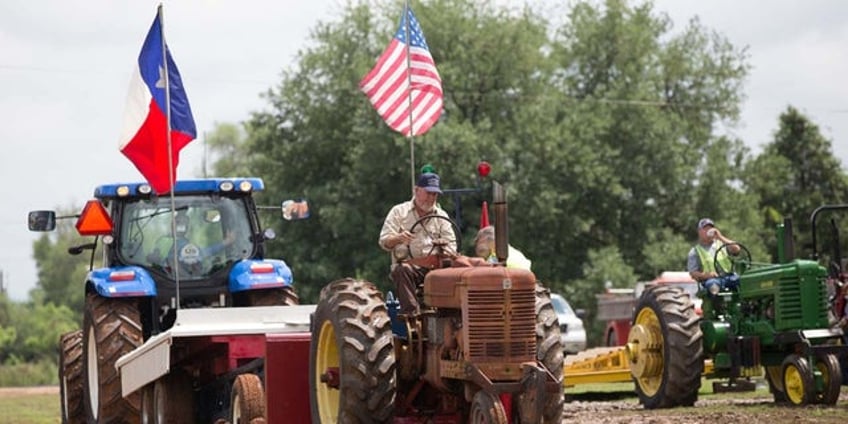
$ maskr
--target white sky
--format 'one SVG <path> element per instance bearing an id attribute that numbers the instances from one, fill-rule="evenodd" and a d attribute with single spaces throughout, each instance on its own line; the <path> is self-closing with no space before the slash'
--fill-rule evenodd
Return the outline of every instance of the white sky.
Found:
<path id="1" fill-rule="evenodd" d="M 159 2 L 92 0 L 84 1 L 3 0 L 0 6 L 0 136 L 5 153 L 0 156 L 0 199 L 0 266 L 11 298 L 24 301 L 36 280 L 31 242 L 38 236 L 25 228 L 27 211 L 84 204 L 98 184 L 142 179 L 133 165 L 117 150 L 130 74 Z M 679 29 L 694 15 L 699 15 L 704 25 L 725 34 L 735 46 L 748 46 L 753 69 L 745 88 L 748 99 L 743 106 L 742 125 L 733 132 L 758 152 L 776 128 L 778 114 L 791 104 L 809 116 L 833 142 L 834 151 L 845 166 L 848 155 L 848 85 L 839 77 L 848 76 L 848 2 L 837 0 L 747 0 L 657 0 L 655 9 L 668 12 Z M 200 135 L 212 129 L 214 122 L 241 122 L 266 105 L 258 95 L 279 82 L 280 72 L 294 63 L 295 56 L 318 21 L 335 21 L 345 0 L 215 0 L 185 0 L 165 3 L 165 36 L 182 76 Z M 195 141 L 182 151 L 179 177 L 200 176 L 202 144 Z"/>

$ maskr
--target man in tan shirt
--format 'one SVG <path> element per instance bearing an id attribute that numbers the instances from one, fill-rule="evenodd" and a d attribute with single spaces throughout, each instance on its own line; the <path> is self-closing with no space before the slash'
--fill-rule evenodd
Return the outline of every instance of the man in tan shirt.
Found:
<path id="1" fill-rule="evenodd" d="M 391 209 L 385 219 L 379 238 L 379 244 L 381 248 L 391 253 L 392 263 L 390 276 L 396 287 L 397 295 L 403 313 L 412 313 L 420 310 L 416 294 L 417 286 L 423 283 L 424 277 L 430 269 L 405 262 L 411 259 L 434 254 L 434 237 L 448 242 L 444 249 L 450 255 L 457 255 L 456 235 L 449 219 L 433 218 L 422 221 L 411 233 L 413 225 L 421 218 L 433 215 L 448 218 L 448 214 L 437 205 L 438 197 L 441 193 L 439 176 L 434 173 L 422 173 L 417 180 L 412 199 L 396 205 Z"/>

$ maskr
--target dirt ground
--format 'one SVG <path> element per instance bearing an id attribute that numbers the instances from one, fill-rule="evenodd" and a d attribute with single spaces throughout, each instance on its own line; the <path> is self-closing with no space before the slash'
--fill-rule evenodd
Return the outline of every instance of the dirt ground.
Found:
<path id="1" fill-rule="evenodd" d="M 765 389 L 761 389 L 753 394 L 702 396 L 693 407 L 646 411 L 635 398 L 618 399 L 608 394 L 600 396 L 588 394 L 573 397 L 566 403 L 563 423 L 591 424 L 691 424 L 702 423 L 717 424 L 721 423 L 770 424 L 809 423 L 848 423 L 848 387 L 844 386 L 837 405 L 828 407 L 818 405 L 802 407 L 779 406 L 774 404 L 771 394 Z"/>
<path id="2" fill-rule="evenodd" d="M 702 396 L 694 407 L 649 411 L 644 409 L 630 393 L 613 393 L 568 395 L 564 410 L 563 423 L 576 424 L 698 424 L 702 423 L 715 424 L 733 423 L 756 424 L 822 423 L 843 424 L 848 422 L 848 386 L 843 386 L 841 397 L 835 406 L 829 407 L 818 406 L 796 407 L 777 406 L 773 403 L 771 395 L 764 389 L 760 389 L 756 392 L 738 395 L 714 395 Z M 0 388 L 0 397 L 43 394 L 59 394 L 58 386 Z"/>

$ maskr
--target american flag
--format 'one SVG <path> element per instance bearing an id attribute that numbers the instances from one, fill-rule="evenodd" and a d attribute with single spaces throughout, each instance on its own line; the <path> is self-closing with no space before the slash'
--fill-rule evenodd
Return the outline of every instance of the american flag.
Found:
<path id="1" fill-rule="evenodd" d="M 432 127 L 442 114 L 443 96 L 441 81 L 419 23 L 411 9 L 407 7 L 396 34 L 375 65 L 359 84 L 360 90 L 365 93 L 374 107 L 390 128 L 406 136 L 423 134 Z M 407 18 L 409 21 L 410 43 L 407 42 Z M 410 133 L 410 113 L 412 117 L 412 130 Z M 409 46 L 409 61 L 407 61 L 407 46 Z M 411 77 L 406 73 L 411 68 Z"/>

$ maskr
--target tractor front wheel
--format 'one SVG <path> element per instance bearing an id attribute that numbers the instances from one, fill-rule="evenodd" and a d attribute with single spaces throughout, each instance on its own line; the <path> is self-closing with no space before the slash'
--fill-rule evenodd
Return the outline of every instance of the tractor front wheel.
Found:
<path id="1" fill-rule="evenodd" d="M 820 372 L 823 383 L 823 389 L 821 393 L 817 393 L 816 398 L 816 403 L 831 405 L 835 405 L 839 398 L 842 382 L 842 372 L 840 364 L 836 355 L 830 354 L 825 354 L 816 357 L 816 369 Z"/>
<path id="2" fill-rule="evenodd" d="M 473 397 L 470 411 L 469 424 L 507 424 L 508 422 L 505 410 L 503 405 L 497 397 L 480 389 Z"/>
<path id="3" fill-rule="evenodd" d="M 265 395 L 261 379 L 256 374 L 241 374 L 236 377 L 234 382 L 231 394 L 231 424 L 248 424 L 252 423 L 254 419 L 266 419 Z"/>
<path id="4" fill-rule="evenodd" d="M 807 359 L 796 354 L 791 354 L 784 359 L 782 367 L 782 377 L 783 385 L 787 399 L 792 404 L 798 406 L 810 404 L 815 400 L 815 385 L 813 373 Z"/>
<path id="5" fill-rule="evenodd" d="M 122 397 L 121 380 L 115 364 L 120 357 L 141 345 L 143 339 L 137 301 L 132 299 L 116 299 L 102 297 L 95 293 L 89 293 L 86 298 L 83 331 L 83 351 L 86 359 L 83 361 L 84 391 L 86 398 L 84 402 L 87 422 L 114 422 L 133 423 L 138 422 L 140 406 L 140 394 L 136 392 L 126 397 Z"/>
<path id="6" fill-rule="evenodd" d="M 626 347 L 631 363 L 631 372 L 640 401 L 646 409 L 667 408 L 679 406 L 692 406 L 697 399 L 704 364 L 702 340 L 703 336 L 699 326 L 699 318 L 695 313 L 693 301 L 681 288 L 663 285 L 653 285 L 647 287 L 638 301 Z"/>
<path id="7" fill-rule="evenodd" d="M 535 297 L 537 358 L 559 383 L 557 392 L 548 392 L 543 412 L 543 422 L 560 424 L 562 420 L 564 397 L 562 381 L 563 379 L 564 353 L 561 341 L 561 335 L 556 313 L 551 302 L 549 290 L 537 283 L 535 290 Z"/>
<path id="8" fill-rule="evenodd" d="M 382 423 L 391 421 L 396 393 L 396 368 L 391 325 L 387 307 L 380 293 L 372 283 L 350 279 L 342 279 L 329 284 L 322 289 L 319 301 L 311 321 L 312 338 L 310 348 L 309 379 L 313 423 Z"/>
<path id="9" fill-rule="evenodd" d="M 62 423 L 68 424 L 85 423 L 82 390 L 83 386 L 82 375 L 83 340 L 82 329 L 64 334 L 60 338 L 59 376 Z"/>

